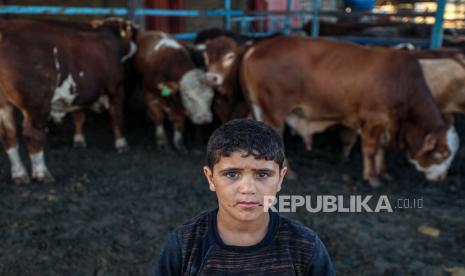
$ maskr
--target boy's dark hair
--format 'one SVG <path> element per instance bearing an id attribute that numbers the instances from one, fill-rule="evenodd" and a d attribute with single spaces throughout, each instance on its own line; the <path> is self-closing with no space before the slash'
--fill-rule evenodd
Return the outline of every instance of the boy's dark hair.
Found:
<path id="1" fill-rule="evenodd" d="M 217 162 L 223 157 L 229 157 L 233 152 L 240 151 L 245 151 L 245 157 L 252 155 L 257 159 L 271 160 L 276 162 L 281 170 L 284 164 L 285 156 L 283 142 L 281 136 L 272 128 L 264 123 L 249 119 L 235 119 L 224 124 L 214 131 L 210 137 L 207 146 L 207 165 L 212 169 Z"/>

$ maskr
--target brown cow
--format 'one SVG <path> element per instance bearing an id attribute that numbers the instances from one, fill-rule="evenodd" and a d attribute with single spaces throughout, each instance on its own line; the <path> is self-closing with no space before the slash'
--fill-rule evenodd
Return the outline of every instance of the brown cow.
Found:
<path id="1" fill-rule="evenodd" d="M 458 114 L 465 114 L 465 58 L 462 51 L 454 50 L 436 50 L 432 51 L 420 51 L 408 52 L 419 60 L 425 79 L 432 94 L 433 98 L 441 113 L 451 116 L 455 113 Z M 358 133 L 349 129 L 344 129 L 340 134 L 343 144 L 343 157 L 347 159 L 358 137 Z"/>
<path id="2" fill-rule="evenodd" d="M 451 121 L 445 121 L 441 116 L 430 94 L 417 60 L 405 52 L 389 49 L 372 49 L 350 44 L 318 39 L 295 37 L 277 37 L 254 45 L 238 55 L 233 49 L 224 48 L 230 40 L 226 38 L 220 38 L 207 43 L 206 54 L 209 66 L 208 79 L 216 81 L 216 85 L 222 86 L 224 93 L 238 93 L 225 86 L 223 80 L 230 78 L 229 74 L 234 73 L 239 75 L 243 90 L 252 107 L 255 118 L 265 122 L 282 132 L 286 123 L 300 134 L 310 146 L 312 134 L 325 130 L 332 125 L 339 124 L 354 129 L 362 135 L 364 163 L 364 178 L 373 186 L 379 185 L 379 176 L 386 173 L 384 162 L 384 152 L 388 146 L 397 147 L 406 152 L 409 160 L 431 180 L 441 180 L 445 178 L 448 169 L 458 149 L 458 137 Z M 223 54 L 218 54 L 220 47 Z"/>
<path id="3" fill-rule="evenodd" d="M 164 147 L 167 141 L 163 126 L 163 122 L 165 115 L 174 126 L 174 145 L 179 150 L 185 151 L 182 136 L 186 114 L 194 124 L 206 124 L 212 122 L 211 104 L 214 93 L 211 87 L 206 84 L 203 72 L 195 66 L 184 46 L 165 33 L 152 31 L 141 34 L 138 39 L 138 50 L 134 60 L 136 70 L 140 76 L 145 103 L 149 111 L 150 116 L 155 125 L 157 143 L 159 147 Z"/>
<path id="4" fill-rule="evenodd" d="M 231 63 L 235 58 L 243 53 L 243 48 L 233 39 L 225 37 L 219 37 L 206 43 L 208 51 L 204 52 L 204 59 L 210 73 L 206 73 L 206 79 L 209 84 L 216 88 L 218 92 L 215 96 L 213 107 L 214 112 L 222 122 L 226 122 L 232 119 L 244 117 L 251 115 L 250 105 L 246 101 L 245 95 L 237 91 L 241 90 L 239 75 L 238 72 L 240 63 Z M 210 72 L 221 72 L 221 74 L 213 74 Z M 219 83 L 222 85 L 217 85 Z"/>
<path id="5" fill-rule="evenodd" d="M 94 21 L 90 24 L 47 22 L 23 20 L 0 20 L 0 134 L 10 161 L 12 177 L 16 183 L 29 183 L 29 176 L 19 156 L 13 111 L 16 106 L 23 114 L 23 134 L 32 164 L 32 178 L 41 181 L 54 181 L 44 161 L 44 148 L 47 124 L 49 118 L 59 121 L 69 112 L 74 112 L 87 107 L 96 107 L 103 102 L 108 107 L 115 139 L 115 146 L 120 151 L 127 147 L 127 143 L 122 133 L 124 92 L 123 87 L 123 62 L 135 53 L 135 40 L 136 29 L 129 21 L 111 18 L 104 21 Z M 74 113 L 76 128 L 82 128 L 83 121 L 83 113 Z"/>

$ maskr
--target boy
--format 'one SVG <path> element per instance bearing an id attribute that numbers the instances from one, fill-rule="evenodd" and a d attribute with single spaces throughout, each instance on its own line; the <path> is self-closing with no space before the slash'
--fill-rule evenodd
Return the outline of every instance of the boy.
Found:
<path id="1" fill-rule="evenodd" d="M 323 243 L 313 231 L 301 224 L 279 215 L 263 206 L 265 196 L 276 196 L 288 168 L 284 164 L 285 156 L 281 137 L 270 127 L 263 123 L 247 119 L 237 119 L 224 124 L 215 131 L 210 138 L 207 147 L 207 164 L 203 169 L 211 190 L 217 194 L 219 208 L 200 215 L 178 227 L 170 234 L 158 259 L 150 275 L 325 275 L 335 275 L 330 258 Z"/>

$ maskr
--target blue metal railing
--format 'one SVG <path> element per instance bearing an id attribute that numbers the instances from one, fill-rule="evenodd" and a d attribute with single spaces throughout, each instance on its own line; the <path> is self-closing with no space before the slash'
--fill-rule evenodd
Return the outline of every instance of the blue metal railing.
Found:
<path id="1" fill-rule="evenodd" d="M 124 16 L 128 14 L 128 9 L 124 8 L 104 8 L 96 7 L 92 8 L 86 7 L 70 7 L 48 6 L 24 6 L 10 5 L 8 6 L 0 6 L 0 14 L 26 14 L 30 15 L 51 14 L 76 15 L 107 15 Z"/>
<path id="2" fill-rule="evenodd" d="M 255 12 L 253 16 L 241 10 L 231 10 L 231 0 L 224 0 L 224 10 L 174 10 L 152 9 L 134 9 L 130 10 L 126 8 L 82 7 L 39 6 L 28 6 L 8 5 L 0 6 L 0 14 L 25 14 L 34 15 L 44 14 L 67 15 L 102 15 L 106 16 L 110 15 L 115 16 L 171 16 L 192 17 L 207 16 L 224 17 L 225 28 L 230 30 L 233 22 L 239 21 L 242 26 L 250 26 L 251 18 L 260 18 L 260 20 L 269 20 L 273 23 L 274 17 L 270 16 L 274 12 Z M 288 33 L 292 30 L 291 18 L 296 16 L 311 15 L 312 21 L 310 33 L 314 37 L 319 36 L 319 21 L 321 0 L 312 0 L 312 11 L 292 11 L 292 0 L 288 0 L 287 5 L 287 10 L 285 13 L 284 32 Z M 441 48 L 442 40 L 443 22 L 445 6 L 447 0 L 438 0 L 437 11 L 435 15 L 435 23 L 432 29 L 431 36 L 429 43 L 430 48 Z M 177 39 L 191 39 L 195 38 L 196 33 L 174 34 Z M 263 32 L 256 35 L 265 35 L 270 33 Z M 423 42 L 418 44 L 424 44 Z"/>
<path id="3" fill-rule="evenodd" d="M 225 23 L 224 21 L 225 29 L 227 30 L 231 30 L 231 13 L 230 15 L 231 7 L 231 0 L 224 0 L 224 9 L 225 11 L 229 11 L 227 15 L 225 15 Z"/>
<path id="4" fill-rule="evenodd" d="M 108 15 L 125 16 L 129 14 L 129 10 L 125 8 L 107 8 L 73 7 L 45 6 L 15 6 L 12 5 L 8 6 L 0 6 L 0 14 L 21 14 L 38 15 L 42 14 L 81 15 Z M 174 10 L 152 9 L 135 9 L 134 14 L 137 16 L 142 16 L 146 15 L 151 16 L 178 16 L 187 17 L 210 16 L 236 16 L 243 15 L 244 11 L 234 10 L 207 10 L 203 11 L 195 10 Z"/>

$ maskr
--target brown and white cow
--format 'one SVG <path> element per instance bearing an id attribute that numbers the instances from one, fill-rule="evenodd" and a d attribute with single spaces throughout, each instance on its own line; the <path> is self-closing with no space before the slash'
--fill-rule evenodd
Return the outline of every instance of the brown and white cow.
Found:
<path id="1" fill-rule="evenodd" d="M 115 146 L 120 152 L 128 146 L 122 132 L 124 91 L 123 86 L 123 62 L 135 53 L 135 40 L 136 29 L 130 22 L 120 19 L 113 18 L 102 21 L 94 21 L 90 24 L 18 20 L 0 20 L 0 134 L 10 161 L 12 178 L 16 183 L 27 183 L 30 179 L 19 155 L 15 121 L 13 111 L 17 107 L 23 115 L 23 134 L 32 164 L 32 178 L 44 182 L 54 180 L 47 168 L 43 150 L 46 138 L 47 121 L 51 118 L 58 122 L 69 112 L 74 112 L 76 129 L 82 128 L 84 121 L 84 114 L 78 110 L 85 108 L 96 108 L 101 104 L 108 107 L 115 139 Z M 83 137 L 75 137 L 75 142 L 83 141 Z"/>
<path id="2" fill-rule="evenodd" d="M 227 38 L 218 38 L 207 43 L 206 55 L 209 66 L 208 78 L 228 94 L 241 92 L 224 85 L 224 81 L 232 77 L 227 74 L 238 74 L 244 94 L 252 108 L 255 118 L 265 122 L 282 132 L 286 123 L 298 132 L 310 146 L 312 134 L 320 132 L 332 125 L 340 124 L 356 130 L 362 137 L 364 164 L 364 178 L 373 186 L 379 185 L 379 177 L 386 173 L 384 161 L 384 151 L 390 146 L 402 149 L 410 161 L 431 180 L 441 180 L 445 178 L 448 169 L 458 149 L 458 136 L 450 120 L 444 120 L 433 101 L 417 60 L 407 53 L 390 49 L 372 49 L 350 44 L 326 40 L 297 37 L 277 37 L 254 45 L 239 54 L 232 48 L 227 48 L 227 44 L 232 41 Z"/>
<path id="3" fill-rule="evenodd" d="M 212 121 L 211 103 L 214 95 L 212 88 L 205 81 L 204 72 L 196 67 L 190 57 L 189 53 L 183 45 L 167 34 L 160 32 L 149 31 L 139 35 L 137 43 L 139 47 L 134 60 L 136 70 L 141 79 L 144 100 L 149 112 L 150 117 L 155 125 L 156 131 L 155 136 L 159 147 L 164 147 L 168 141 L 162 124 L 165 117 L 174 125 L 173 143 L 177 150 L 186 151 L 182 140 L 182 136 L 186 115 L 195 124 L 206 124 Z"/>

